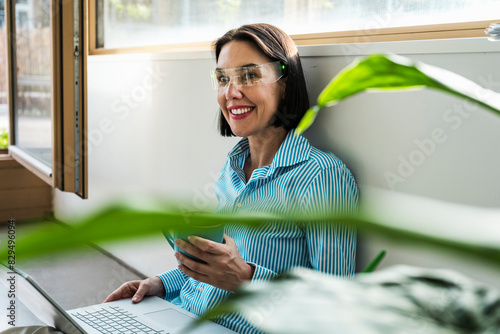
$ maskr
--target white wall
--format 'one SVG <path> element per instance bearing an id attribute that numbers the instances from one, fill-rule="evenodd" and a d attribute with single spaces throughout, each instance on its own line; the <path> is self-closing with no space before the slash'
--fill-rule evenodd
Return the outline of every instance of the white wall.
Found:
<path id="1" fill-rule="evenodd" d="M 194 59 L 177 59 L 177 55 L 147 55 L 90 57 L 88 71 L 89 102 L 88 126 L 89 148 L 89 200 L 82 200 L 73 195 L 57 192 L 54 203 L 57 216 L 63 219 L 71 219 L 91 213 L 110 202 L 128 200 L 138 205 L 150 205 L 149 201 L 162 202 L 179 201 L 196 209 L 214 204 L 213 184 L 222 165 L 226 154 L 235 143 L 235 139 L 224 139 L 217 134 L 216 127 L 217 105 L 215 99 L 215 91 L 211 90 L 209 70 L 214 64 L 210 52 L 197 53 Z M 139 245 L 131 247 L 127 244 L 107 247 L 110 251 L 148 276 L 171 268 L 176 262 L 165 239 L 161 235 L 154 238 L 142 238 Z M 145 255 L 151 261 L 144 261 Z"/>
<path id="2" fill-rule="evenodd" d="M 500 117 L 456 98 L 434 91 L 426 90 L 413 92 L 362 94 L 322 113 L 311 132 L 312 143 L 332 149 L 351 165 L 360 183 L 460 203 L 496 207 L 500 207 L 500 178 L 494 174 L 500 167 L 497 145 L 500 141 Z M 408 42 L 372 44 L 359 51 L 366 53 L 370 51 L 387 50 L 433 65 L 456 72 L 484 86 L 500 91 L 500 70 L 497 65 L 499 58 L 500 43 L 495 44 L 484 39 L 470 39 L 459 41 L 442 41 Z M 312 95 L 316 94 L 338 70 L 352 61 L 352 57 L 342 55 L 340 50 L 325 46 L 323 56 L 306 57 L 305 62 L 310 81 L 318 80 Z M 433 134 L 436 129 L 441 129 L 439 141 L 424 159 L 415 159 L 420 155 L 415 151 L 422 151 L 415 142 L 428 143 L 435 138 Z M 403 175 L 404 182 L 387 182 L 386 172 L 397 174 L 402 161 L 410 162 L 411 168 Z M 315 54 L 322 53 L 319 46 Z"/>
<path id="3" fill-rule="evenodd" d="M 57 192 L 54 201 L 57 216 L 67 220 L 89 213 L 117 198 L 127 198 L 137 203 L 150 203 L 149 197 L 182 198 L 196 208 L 206 204 L 213 205 L 215 199 L 211 188 L 226 154 L 238 139 L 219 137 L 216 128 L 217 104 L 209 80 L 209 71 L 214 65 L 211 52 L 109 56 L 91 56 L 88 65 L 89 109 L 89 199 L 84 201 L 73 195 Z M 306 135 L 315 146 L 332 151 L 345 161 L 361 184 L 458 203 L 500 208 L 500 157 L 498 146 L 500 142 L 500 118 L 483 109 L 473 108 L 459 99 L 431 91 L 399 93 L 362 94 L 321 112 L 319 118 Z M 500 91 L 500 45 L 483 39 L 429 41 L 302 47 L 298 50 L 302 56 L 312 104 L 322 89 L 336 73 L 358 56 L 376 51 L 389 51 L 454 71 L 489 88 Z M 389 250 L 384 266 L 396 263 L 413 263 L 419 265 L 455 268 L 494 284 L 498 281 L 498 273 L 484 266 L 475 267 L 456 258 L 435 256 L 434 252 L 413 248 L 391 241 L 365 236 L 360 248 L 370 258 L 381 248 Z M 139 240 L 135 245 L 108 245 L 107 249 L 148 276 L 176 265 L 170 250 L 161 236 Z M 404 181 L 389 185 L 386 172 L 397 174 L 399 167 Z M 421 150 L 416 142 L 426 142 L 428 150 L 423 159 L 415 160 Z M 406 171 L 400 166 L 403 160 L 419 163 Z M 435 131 L 440 131 L 440 143 L 429 144 Z"/>

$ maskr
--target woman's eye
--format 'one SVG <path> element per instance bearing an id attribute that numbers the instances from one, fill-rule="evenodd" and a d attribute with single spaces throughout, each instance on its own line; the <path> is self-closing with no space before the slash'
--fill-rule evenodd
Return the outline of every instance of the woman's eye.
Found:
<path id="1" fill-rule="evenodd" d="M 229 82 L 229 78 L 226 76 L 225 76 L 222 75 L 217 77 L 217 81 L 219 85 L 224 85 L 228 83 Z"/>
<path id="2" fill-rule="evenodd" d="M 246 72 L 243 78 L 244 82 L 248 85 L 250 85 L 256 83 L 259 78 L 258 74 L 254 72 Z"/>

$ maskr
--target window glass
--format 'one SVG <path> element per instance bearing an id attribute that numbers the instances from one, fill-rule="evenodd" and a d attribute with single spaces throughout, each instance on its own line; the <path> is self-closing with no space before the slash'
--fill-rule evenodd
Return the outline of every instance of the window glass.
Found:
<path id="1" fill-rule="evenodd" d="M 295 34 L 385 28 L 392 27 L 497 19 L 500 12 L 500 1 L 496 0 L 272 0 L 181 0 L 97 0 L 97 47 L 111 48 L 206 41 L 212 41 L 229 29 L 248 23 L 265 22 L 279 26 L 289 34 Z"/>
<path id="2" fill-rule="evenodd" d="M 5 16 L 5 5 L 4 0 L 0 0 L 0 149 L 8 147 L 8 140 L 9 118 L 7 100 L 7 96 L 8 92 L 7 87 L 7 49 L 6 51 L 7 43 L 6 37 Z"/>
<path id="3" fill-rule="evenodd" d="M 49 0 L 30 0 L 28 1 L 17 1 L 15 8 L 16 31 L 15 35 L 16 48 L 15 65 L 17 69 L 15 73 L 15 85 L 14 89 L 15 99 L 14 103 L 15 113 L 15 142 L 16 146 L 31 154 L 50 167 L 52 163 L 52 132 L 51 109 L 51 52 L 50 5 Z"/>

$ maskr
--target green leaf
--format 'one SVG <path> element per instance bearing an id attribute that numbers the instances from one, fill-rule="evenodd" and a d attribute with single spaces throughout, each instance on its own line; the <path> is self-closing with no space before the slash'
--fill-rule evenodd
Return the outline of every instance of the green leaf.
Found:
<path id="1" fill-rule="evenodd" d="M 63 251 L 80 247 L 88 243 L 97 243 L 105 241 L 125 240 L 144 235 L 158 234 L 170 229 L 187 230 L 191 225 L 200 226 L 208 226 L 223 223 L 237 223 L 257 227 L 270 221 L 306 223 L 341 222 L 355 227 L 367 232 L 392 238 L 396 240 L 407 240 L 430 245 L 435 245 L 485 261 L 490 261 L 492 265 L 500 266 L 500 210 L 490 210 L 434 201 L 386 191 L 364 187 L 362 191 L 364 197 L 357 215 L 336 215 L 324 216 L 311 214 L 306 216 L 291 212 L 286 215 L 278 216 L 269 213 L 247 214 L 218 214 L 198 212 L 188 213 L 179 212 L 167 204 L 163 210 L 151 211 L 136 209 L 123 206 L 115 206 L 100 212 L 79 222 L 73 222 L 70 226 L 62 227 L 58 225 L 44 223 L 38 224 L 38 228 L 30 233 L 20 235 L 16 241 L 16 254 L 20 257 L 31 257 L 50 252 Z M 481 217 L 476 221 L 471 221 L 469 217 Z M 2 252 L 4 257 L 7 252 Z"/>
<path id="2" fill-rule="evenodd" d="M 200 212 L 192 213 L 185 213 L 168 207 L 162 211 L 149 211 L 131 208 L 124 206 L 113 206 L 79 222 L 74 222 L 70 225 L 52 224 L 48 221 L 38 224 L 38 228 L 19 238 L 16 244 L 16 252 L 19 257 L 27 258 L 51 252 L 79 248 L 89 243 L 96 243 L 106 241 L 129 239 L 143 235 L 149 235 L 169 230 L 187 230 L 192 226 L 210 226 L 234 221 L 235 217 Z M 261 223 L 263 217 L 246 216 L 237 219 L 240 221 L 245 222 L 249 225 L 257 225 Z M 267 216 L 268 220 L 273 216 Z"/>
<path id="3" fill-rule="evenodd" d="M 310 127 L 316 118 L 317 115 L 320 109 L 321 108 L 317 106 L 313 106 L 308 110 L 306 112 L 302 119 L 297 127 L 296 133 L 298 134 L 303 133 L 306 129 Z"/>
<path id="4" fill-rule="evenodd" d="M 311 113 L 307 112 L 297 131 L 299 134 L 305 131 L 313 122 L 316 115 L 321 108 L 339 103 L 342 100 L 364 91 L 388 91 L 429 88 L 438 90 L 470 100 L 482 106 L 500 116 L 500 94 L 484 88 L 469 80 L 452 72 L 436 67 L 417 62 L 397 55 L 384 55 L 376 54 L 357 60 L 334 77 L 320 94 L 317 101 L 317 106 L 311 107 L 315 114 L 313 119 Z"/>
<path id="5" fill-rule="evenodd" d="M 364 59 L 355 62 L 350 66 L 339 73 L 327 86 L 321 93 L 317 102 L 320 108 L 334 104 L 346 98 L 366 90 L 381 89 L 379 90 L 394 89 L 402 89 L 432 87 L 437 87 L 441 85 L 418 70 L 410 60 L 402 57 L 378 55 L 372 55 Z"/>
<path id="6" fill-rule="evenodd" d="M 379 253 L 369 264 L 362 272 L 364 273 L 368 273 L 373 272 L 383 259 L 384 258 L 386 254 L 386 250 L 383 250 L 379 252 Z"/>

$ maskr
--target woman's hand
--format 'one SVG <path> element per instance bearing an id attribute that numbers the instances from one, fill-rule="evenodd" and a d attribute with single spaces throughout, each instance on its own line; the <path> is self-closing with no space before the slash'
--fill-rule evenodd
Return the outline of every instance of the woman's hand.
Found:
<path id="1" fill-rule="evenodd" d="M 122 299 L 131 298 L 133 303 L 138 303 L 142 300 L 144 296 L 153 296 L 164 297 L 166 292 L 163 283 L 159 277 L 154 277 L 139 281 L 130 281 L 123 284 L 117 289 L 108 296 L 104 302 L 109 302 Z"/>
<path id="2" fill-rule="evenodd" d="M 175 242 L 184 251 L 206 262 L 202 263 L 193 260 L 179 252 L 175 253 L 176 258 L 180 263 L 179 268 L 182 272 L 190 277 L 202 282 L 207 283 L 221 289 L 228 291 L 233 291 L 242 283 L 252 279 L 254 272 L 254 268 L 243 259 L 240 254 L 233 239 L 225 234 L 224 239 L 225 243 L 221 244 L 213 241 L 195 236 L 188 237 L 189 243 L 181 239 L 176 239 Z"/>

